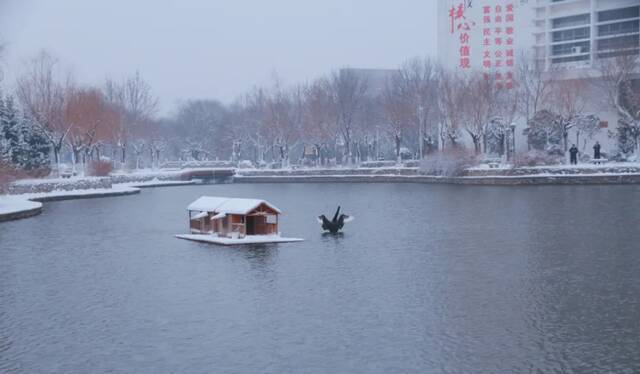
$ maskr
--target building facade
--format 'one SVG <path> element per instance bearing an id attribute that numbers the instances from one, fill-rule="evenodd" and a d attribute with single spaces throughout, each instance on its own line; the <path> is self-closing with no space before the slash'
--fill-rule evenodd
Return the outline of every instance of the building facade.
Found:
<path id="1" fill-rule="evenodd" d="M 554 66 L 560 66 L 572 68 L 592 68 L 597 59 L 611 57 L 621 53 L 640 54 L 640 0 L 536 0 L 534 5 L 535 43 L 533 47 L 537 58 L 543 61 L 545 67 L 549 69 Z"/>
<path id="2" fill-rule="evenodd" d="M 441 63 L 446 66 L 463 70 L 480 70 L 493 72 L 508 71 L 519 55 L 532 53 L 549 69 L 555 66 L 571 68 L 591 68 L 599 58 L 611 57 L 619 53 L 640 54 L 640 0 L 438 0 L 438 56 Z"/>
<path id="3" fill-rule="evenodd" d="M 482 71 L 485 75 L 489 75 L 505 89 L 513 88 L 514 66 L 524 55 L 535 58 L 546 71 L 554 70 L 554 79 L 592 79 L 598 77 L 597 63 L 599 59 L 612 57 L 622 53 L 640 55 L 640 0 L 439 0 L 438 31 L 438 54 L 441 65 L 461 71 Z M 616 141 L 610 138 L 609 131 L 614 129 L 618 118 L 617 113 L 605 103 L 595 87 L 590 87 L 588 95 L 593 101 L 586 105 L 585 111 L 598 115 L 602 121 L 602 131 L 587 142 L 583 141 L 578 146 L 587 153 L 594 141 L 599 141 L 607 151 L 614 151 Z M 526 147 L 526 140 L 521 134 L 526 124 L 522 119 L 517 125 L 517 148 Z"/>

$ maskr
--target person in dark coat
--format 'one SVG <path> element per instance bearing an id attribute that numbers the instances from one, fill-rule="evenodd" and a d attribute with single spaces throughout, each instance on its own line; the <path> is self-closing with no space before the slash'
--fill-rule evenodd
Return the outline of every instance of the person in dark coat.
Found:
<path id="1" fill-rule="evenodd" d="M 570 163 L 573 165 L 577 165 L 577 156 L 579 151 L 575 144 L 574 143 L 570 149 L 569 148 L 570 158 Z"/>
<path id="2" fill-rule="evenodd" d="M 594 152 L 594 158 L 595 160 L 599 160 L 601 157 L 601 147 L 599 143 L 599 142 L 596 141 L 595 145 L 593 146 Z"/>

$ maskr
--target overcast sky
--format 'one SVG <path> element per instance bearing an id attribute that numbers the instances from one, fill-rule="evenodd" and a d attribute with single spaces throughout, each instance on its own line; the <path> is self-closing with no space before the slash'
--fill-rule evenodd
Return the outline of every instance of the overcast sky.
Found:
<path id="1" fill-rule="evenodd" d="M 436 0 L 117 0 L 0 0 L 0 38 L 7 46 L 4 57 L 5 85 L 13 82 L 23 62 L 43 48 L 51 52 L 64 64 L 73 68 L 79 81 L 99 85 L 107 76 L 119 77 L 139 69 L 160 99 L 162 112 L 168 112 L 181 100 L 191 98 L 215 98 L 227 103 L 256 84 L 268 84 L 276 71 L 286 85 L 312 79 L 333 69 L 346 66 L 369 68 L 394 68 L 407 58 L 420 55 L 435 55 L 436 39 Z"/>

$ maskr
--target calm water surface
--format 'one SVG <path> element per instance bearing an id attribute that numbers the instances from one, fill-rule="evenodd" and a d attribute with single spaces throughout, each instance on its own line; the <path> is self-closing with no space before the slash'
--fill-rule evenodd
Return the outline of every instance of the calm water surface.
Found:
<path id="1" fill-rule="evenodd" d="M 193 373 L 532 373 L 640 373 L 640 188 L 632 186 L 544 187 L 506 188 L 376 184 L 279 184 L 190 186 L 146 190 L 136 196 L 48 203 L 42 216 L 0 225 L 0 373 L 172 372 Z M 282 234 L 306 238 L 304 243 L 225 248 L 173 239 L 187 228 L 185 205 L 204 194 L 267 198 L 287 213 L 281 219 Z M 342 237 L 322 236 L 314 216 L 332 213 L 338 203 L 355 218 Z"/>

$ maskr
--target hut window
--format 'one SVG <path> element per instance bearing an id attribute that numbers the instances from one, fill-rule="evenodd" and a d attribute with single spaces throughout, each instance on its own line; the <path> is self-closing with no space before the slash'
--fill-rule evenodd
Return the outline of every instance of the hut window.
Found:
<path id="1" fill-rule="evenodd" d="M 275 215 L 269 215 L 267 216 L 266 217 L 266 222 L 269 224 L 276 224 L 277 220 Z"/>

